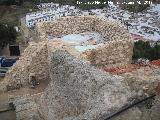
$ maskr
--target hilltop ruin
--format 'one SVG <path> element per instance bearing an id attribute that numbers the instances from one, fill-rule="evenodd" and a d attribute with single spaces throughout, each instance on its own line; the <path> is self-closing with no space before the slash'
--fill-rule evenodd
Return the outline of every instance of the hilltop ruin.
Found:
<path id="1" fill-rule="evenodd" d="M 30 86 L 28 82 L 30 73 L 34 73 L 42 85 L 46 80 L 48 83 L 44 89 L 34 94 L 32 94 L 27 91 L 29 95 L 25 98 L 22 94 L 20 97 L 13 97 L 12 101 L 16 109 L 17 119 L 30 120 L 28 119 L 59 120 L 95 120 L 104 119 L 108 114 L 112 113 L 131 102 L 131 100 L 135 97 L 134 90 L 131 90 L 129 86 L 124 83 L 125 77 L 110 74 L 106 72 L 101 68 L 105 67 L 124 66 L 132 63 L 133 41 L 131 36 L 124 27 L 119 23 L 107 20 L 102 17 L 90 16 L 77 16 L 75 17 L 65 17 L 53 22 L 46 22 L 37 24 L 36 31 L 38 43 L 33 42 L 29 45 L 20 58 L 8 72 L 2 83 L 0 85 L 0 91 L 6 92 L 15 90 L 20 91 L 24 88 Z M 76 44 L 71 44 L 63 40 L 62 36 L 65 35 L 82 33 L 84 32 L 97 32 L 107 39 L 103 44 L 95 43 L 91 45 L 99 45 L 98 47 L 86 50 L 85 52 L 80 52 L 75 49 Z M 54 39 L 49 39 L 48 36 L 54 36 Z M 89 45 L 92 43 L 86 43 Z"/>
<path id="2" fill-rule="evenodd" d="M 131 63 L 133 51 L 133 40 L 128 32 L 125 28 L 124 26 L 119 23 L 108 20 L 102 17 L 92 16 L 77 16 L 73 17 L 64 17 L 52 22 L 48 22 L 38 23 L 36 27 L 37 35 L 40 41 L 43 41 L 47 40 L 49 34 L 55 37 L 60 37 L 64 35 L 80 33 L 87 32 L 96 32 L 102 35 L 106 40 L 105 44 L 95 49 L 88 51 L 85 53 L 86 57 L 86 59 L 92 63 L 93 64 L 95 64 L 99 66 L 113 66 L 113 64 L 117 66 L 122 66 Z"/>
<path id="3" fill-rule="evenodd" d="M 19 60 L 8 72 L 5 78 L 4 83 L 1 88 L 3 92 L 3 90 L 7 90 L 7 86 L 13 86 L 14 89 L 18 85 L 22 86 L 28 84 L 28 79 L 29 73 L 35 73 L 39 80 L 47 80 L 49 79 L 48 70 L 49 63 L 48 62 L 48 58 L 51 54 L 47 52 L 49 48 L 53 50 L 61 48 L 62 49 L 64 48 L 76 57 L 78 57 L 81 59 L 85 59 L 89 63 L 94 65 L 98 67 L 113 66 L 123 66 L 131 63 L 132 60 L 133 44 L 132 38 L 125 28 L 118 23 L 107 20 L 106 19 L 94 16 L 80 16 L 78 17 L 65 17 L 58 20 L 58 21 L 39 23 L 36 28 L 37 34 L 37 39 L 40 41 L 37 43 L 31 43 L 26 49 Z M 61 36 L 64 34 L 66 35 L 74 33 L 79 33 L 86 32 L 88 31 L 95 31 L 101 34 L 104 38 L 108 38 L 111 40 L 106 42 L 98 48 L 85 51 L 85 52 L 81 53 L 75 50 L 74 45 L 70 45 L 69 43 L 65 43 L 61 38 L 55 38 L 54 40 L 50 40 L 48 39 L 48 35 L 53 35 L 56 37 Z M 63 47 L 67 45 L 67 48 Z"/>

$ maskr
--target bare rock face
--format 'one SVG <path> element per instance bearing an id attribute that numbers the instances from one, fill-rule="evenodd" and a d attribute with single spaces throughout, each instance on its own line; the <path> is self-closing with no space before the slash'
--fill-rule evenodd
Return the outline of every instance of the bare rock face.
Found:
<path id="1" fill-rule="evenodd" d="M 146 66 L 147 67 L 142 67 L 131 72 L 125 73 L 120 75 L 124 77 L 124 81 L 123 82 L 129 86 L 130 86 L 131 91 L 135 92 L 135 98 L 141 98 L 149 96 L 154 94 L 159 91 L 157 86 L 158 86 L 160 79 L 160 68 L 156 67 L 152 67 Z"/>
<path id="2" fill-rule="evenodd" d="M 23 96 L 14 96 L 14 98 L 12 98 L 12 101 L 14 105 L 16 114 L 16 120 L 43 120 L 39 115 L 38 111 L 37 107 L 38 108 L 34 98 L 29 95 L 25 95 Z"/>
<path id="3" fill-rule="evenodd" d="M 155 98 L 153 105 L 150 111 L 150 119 L 152 120 L 156 120 L 160 119 L 160 113 L 159 115 L 160 107 L 160 95 L 157 95 Z"/>
<path id="4" fill-rule="evenodd" d="M 120 81 L 124 78 L 117 76 L 113 76 L 85 63 L 85 62 L 76 59 L 71 55 L 67 52 L 62 50 L 57 50 L 51 54 L 52 58 L 51 56 L 50 71 L 51 81 L 41 97 L 39 104 L 39 110 L 44 119 L 49 120 L 97 120 L 107 115 L 112 112 L 117 110 L 123 106 L 128 102 L 127 100 L 131 97 L 131 93 L 128 87 L 124 86 Z"/>

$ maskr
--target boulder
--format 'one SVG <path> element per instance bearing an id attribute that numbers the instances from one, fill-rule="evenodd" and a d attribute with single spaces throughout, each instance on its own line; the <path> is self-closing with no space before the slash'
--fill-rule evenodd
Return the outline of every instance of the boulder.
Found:
<path id="1" fill-rule="evenodd" d="M 56 50 L 51 54 L 50 67 L 50 75 L 51 79 L 50 83 L 42 95 L 39 101 L 39 110 L 44 119 L 49 120 L 85 120 L 97 120 L 104 117 L 113 112 L 119 109 L 123 106 L 128 103 L 128 99 L 132 96 L 129 88 L 122 83 L 123 78 L 118 76 L 113 76 L 88 64 L 81 60 L 76 59 L 70 54 L 66 51 L 62 50 Z"/>

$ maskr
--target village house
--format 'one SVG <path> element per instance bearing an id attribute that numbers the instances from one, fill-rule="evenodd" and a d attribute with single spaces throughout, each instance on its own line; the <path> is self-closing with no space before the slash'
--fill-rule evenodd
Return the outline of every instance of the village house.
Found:
<path id="1" fill-rule="evenodd" d="M 81 12 L 77 9 L 76 8 L 75 6 L 63 5 L 65 6 L 59 6 L 59 4 L 55 4 L 51 2 L 52 3 L 42 3 L 39 5 L 38 6 L 38 7 L 40 11 L 35 12 L 27 14 L 25 18 L 26 18 L 26 26 L 30 28 L 35 26 L 35 25 L 37 22 L 52 21 L 56 19 L 59 19 L 61 17 L 73 15 L 73 16 L 75 15 L 79 15 L 80 13 Z"/>

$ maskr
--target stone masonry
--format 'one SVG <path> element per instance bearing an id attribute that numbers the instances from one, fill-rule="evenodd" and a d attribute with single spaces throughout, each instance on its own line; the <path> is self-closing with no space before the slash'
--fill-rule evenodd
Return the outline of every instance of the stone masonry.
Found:
<path id="1" fill-rule="evenodd" d="M 125 65 L 131 63 L 133 45 L 131 37 L 128 32 L 124 29 L 124 26 L 122 26 L 118 23 L 107 20 L 106 19 L 94 16 L 77 16 L 75 17 L 68 17 L 62 18 L 56 21 L 38 24 L 36 29 L 37 31 L 37 36 L 41 42 L 37 43 L 31 43 L 14 66 L 10 69 L 6 75 L 6 76 L 0 87 L 0 91 L 8 90 L 13 89 L 19 88 L 20 86 L 27 85 L 30 73 L 35 73 L 37 78 L 39 81 L 48 80 L 49 76 L 48 73 L 48 57 L 49 57 L 48 53 L 48 49 L 55 49 L 55 50 L 60 47 L 60 48 L 65 49 L 70 53 L 76 57 L 89 61 L 90 63 L 100 67 L 109 66 L 116 66 L 114 65 L 120 66 Z M 98 48 L 86 51 L 84 53 L 80 53 L 74 49 L 74 47 L 66 43 L 60 42 L 63 40 L 57 39 L 52 41 L 52 40 L 48 41 L 47 35 L 52 35 L 56 37 L 63 35 L 82 32 L 86 32 L 88 31 L 95 31 L 101 34 L 107 39 L 109 38 L 110 40 L 100 47 Z M 63 46 L 67 46 L 66 48 Z"/>
<path id="2" fill-rule="evenodd" d="M 90 32 L 94 31 L 100 33 L 108 42 L 98 48 L 86 51 L 83 55 L 86 55 L 86 59 L 90 61 L 93 64 L 101 67 L 112 66 L 110 67 L 117 66 L 123 66 L 128 64 L 131 63 L 133 51 L 133 41 L 130 35 L 126 29 L 120 23 L 109 20 L 102 17 L 92 16 L 77 16 L 73 17 L 63 17 L 59 19 L 52 22 L 48 22 L 38 23 L 36 27 L 37 34 L 38 38 L 40 41 L 44 41 L 48 40 L 48 36 L 50 35 L 56 37 L 62 37 L 60 36 L 76 33 L 74 34 L 85 32 Z M 107 40 L 109 39 L 110 41 Z"/>
<path id="3" fill-rule="evenodd" d="M 4 91 L 12 89 L 14 89 L 27 85 L 29 80 L 29 74 L 31 73 L 35 73 L 37 79 L 40 81 L 48 80 L 49 79 L 48 70 L 48 58 L 47 43 L 45 42 L 41 42 L 39 43 L 30 43 L 30 45 L 26 48 L 24 52 L 18 61 L 11 67 L 7 73 L 5 78 L 4 79 L 1 83 L 0 87 L 0 91 Z"/>
<path id="4" fill-rule="evenodd" d="M 57 39 L 53 41 L 44 41 L 37 43 L 30 43 L 30 44 L 24 52 L 20 58 L 13 67 L 10 68 L 6 75 L 6 76 L 0 85 L 0 91 L 8 91 L 20 88 L 29 84 L 29 75 L 30 73 L 34 73 L 36 76 L 37 80 L 43 83 L 43 81 L 46 81 L 50 79 L 49 74 L 49 63 L 50 53 L 49 55 L 48 51 L 54 51 L 58 49 L 65 50 L 69 52 L 71 54 L 80 59 L 84 59 L 83 55 L 82 55 L 71 46 L 68 44 L 64 42 L 63 43 L 61 39 Z M 11 89 L 8 89 L 9 88 Z"/>
<path id="5" fill-rule="evenodd" d="M 0 86 L 0 92 L 8 91 L 23 87 L 28 85 L 29 77 L 29 73 L 34 73 L 40 82 L 40 84 L 47 80 L 50 82 L 43 92 L 38 93 L 38 97 L 32 98 L 30 95 L 26 97 L 22 96 L 15 98 L 13 103 L 16 108 L 16 113 L 17 119 L 28 120 L 36 119 L 41 120 L 98 120 L 102 119 L 121 108 L 132 101 L 135 96 L 131 86 L 127 85 L 126 78 L 125 76 L 112 75 L 97 67 L 114 66 L 121 66 L 130 64 L 132 59 L 133 43 L 132 38 L 125 28 L 118 23 L 102 18 L 94 16 L 80 16 L 78 17 L 68 17 L 62 18 L 56 21 L 44 23 L 40 23 L 36 26 L 38 43 L 31 42 L 20 58 L 13 67 L 10 68 Z M 86 51 L 83 53 L 78 52 L 73 45 L 66 43 L 61 39 L 56 37 L 69 34 L 87 32 L 91 32 L 95 31 L 101 34 L 107 41 L 105 44 L 98 48 Z M 48 40 L 48 34 L 57 38 L 52 40 Z M 159 110 L 159 108 L 152 108 L 154 109 Z M 159 117 L 158 115 L 154 115 Z"/>

